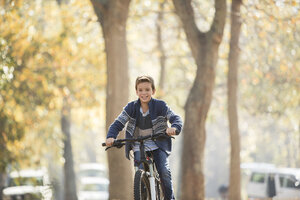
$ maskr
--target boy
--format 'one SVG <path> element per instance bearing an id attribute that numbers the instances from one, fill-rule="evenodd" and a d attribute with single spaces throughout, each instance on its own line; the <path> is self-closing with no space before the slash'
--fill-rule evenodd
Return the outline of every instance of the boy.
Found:
<path id="1" fill-rule="evenodd" d="M 179 134 L 182 128 L 182 121 L 180 117 L 172 112 L 172 110 L 168 107 L 164 101 L 158 100 L 151 97 L 155 94 L 155 87 L 153 78 L 149 76 L 141 76 L 136 79 L 135 87 L 138 100 L 128 103 L 122 112 L 118 117 L 111 125 L 108 131 L 106 142 L 106 146 L 111 146 L 119 133 L 124 127 L 128 121 L 128 124 L 126 130 L 126 138 L 130 138 L 149 135 L 164 132 L 170 136 Z M 162 182 L 164 194 L 166 200 L 175 199 L 173 189 L 168 157 L 171 151 L 171 138 L 154 141 L 150 139 L 145 142 L 146 149 L 153 152 L 154 161 Z M 129 160 L 129 154 L 130 150 L 134 150 L 134 156 L 135 160 L 139 160 L 139 143 L 137 142 L 134 144 L 126 144 L 126 156 Z M 170 129 L 167 124 L 167 119 L 171 124 Z"/>

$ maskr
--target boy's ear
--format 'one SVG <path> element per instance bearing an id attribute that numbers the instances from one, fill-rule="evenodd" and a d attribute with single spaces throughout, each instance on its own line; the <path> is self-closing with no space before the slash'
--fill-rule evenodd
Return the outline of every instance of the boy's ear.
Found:
<path id="1" fill-rule="evenodd" d="M 152 95 L 154 95 L 156 91 L 155 88 L 152 92 Z"/>

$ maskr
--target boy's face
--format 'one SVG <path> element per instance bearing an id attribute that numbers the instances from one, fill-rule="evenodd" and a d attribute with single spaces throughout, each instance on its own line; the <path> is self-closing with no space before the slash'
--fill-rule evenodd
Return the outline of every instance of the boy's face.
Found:
<path id="1" fill-rule="evenodd" d="M 142 82 L 137 85 L 137 88 L 136 93 L 139 98 L 142 104 L 143 103 L 148 103 L 150 101 L 152 96 L 155 92 L 155 90 L 152 90 L 151 83 L 147 82 Z"/>

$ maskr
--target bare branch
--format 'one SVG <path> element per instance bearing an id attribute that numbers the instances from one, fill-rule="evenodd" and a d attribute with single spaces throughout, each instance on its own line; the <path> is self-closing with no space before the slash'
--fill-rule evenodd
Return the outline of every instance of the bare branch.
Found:
<path id="1" fill-rule="evenodd" d="M 223 35 L 224 28 L 226 19 L 226 0 L 215 0 L 215 14 L 214 18 L 210 31 L 209 31 L 212 35 L 213 40 L 218 44 L 221 42 Z"/>

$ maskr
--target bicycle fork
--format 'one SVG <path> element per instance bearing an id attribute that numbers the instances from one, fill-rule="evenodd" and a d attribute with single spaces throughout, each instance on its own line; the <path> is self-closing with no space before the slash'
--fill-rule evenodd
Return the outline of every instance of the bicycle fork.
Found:
<path id="1" fill-rule="evenodd" d="M 150 173 L 149 178 L 150 185 L 151 195 L 151 200 L 155 200 L 156 198 L 156 193 L 155 180 L 153 166 L 153 164 L 149 164 L 149 169 Z"/>

